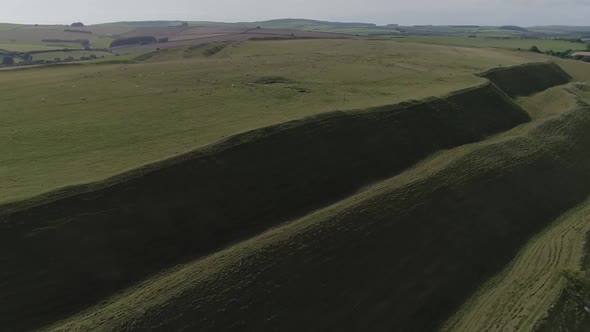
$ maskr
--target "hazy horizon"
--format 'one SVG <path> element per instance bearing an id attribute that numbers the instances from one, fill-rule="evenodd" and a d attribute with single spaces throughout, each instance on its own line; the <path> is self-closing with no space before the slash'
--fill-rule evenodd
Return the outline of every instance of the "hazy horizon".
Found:
<path id="1" fill-rule="evenodd" d="M 587 18 L 590 13 L 590 0 L 502 0 L 492 1 L 472 0 L 453 0 L 442 2 L 430 0 L 416 0 L 411 2 L 376 0 L 368 0 L 363 2 L 346 0 L 339 1 L 333 0 L 315 1 L 305 0 L 279 1 L 261 0 L 255 1 L 245 0 L 169 0 L 165 6 L 153 0 L 130 0 L 125 2 L 110 0 L 89 3 L 70 0 L 58 0 L 50 2 L 38 0 L 33 0 L 26 2 L 10 2 L 4 5 L 0 17 L 0 22 L 28 24 L 68 24 L 79 20 L 87 24 L 95 24 L 122 21 L 177 20 L 196 21 L 241 22 L 288 18 L 300 18 L 329 21 L 374 23 L 380 25 L 390 24 L 411 25 L 427 24 L 438 25 L 461 25 L 465 24 L 488 25 L 505 25 L 509 24 L 522 26 L 545 25 L 590 25 Z"/>

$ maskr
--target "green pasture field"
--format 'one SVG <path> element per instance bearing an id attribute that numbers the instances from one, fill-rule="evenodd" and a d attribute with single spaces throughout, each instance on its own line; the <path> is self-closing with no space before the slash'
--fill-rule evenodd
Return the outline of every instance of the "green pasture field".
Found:
<path id="1" fill-rule="evenodd" d="M 96 325 L 107 331 L 159 328 L 199 328 L 206 331 L 230 330 L 237 321 L 244 326 L 275 326 L 277 330 L 297 331 L 310 322 L 320 322 L 334 330 L 345 330 L 348 323 L 334 317 L 361 311 L 370 313 L 359 317 L 372 330 L 386 330 L 393 325 L 418 330 L 434 330 L 438 323 L 422 312 L 427 319 L 417 320 L 399 313 L 410 305 L 417 307 L 441 308 L 440 303 L 467 289 L 476 291 L 482 274 L 465 272 L 457 282 L 457 266 L 476 266 L 482 260 L 488 266 L 507 266 L 479 290 L 448 329 L 452 331 L 500 330 L 529 330 L 550 306 L 564 283 L 560 270 L 576 267 L 580 260 L 585 234 L 588 229 L 588 204 L 567 212 L 563 205 L 574 203 L 584 195 L 580 192 L 588 164 L 584 158 L 585 143 L 590 142 L 588 108 L 549 106 L 544 110 L 540 105 L 556 96 L 572 102 L 570 92 L 587 101 L 587 84 L 572 83 L 519 99 L 520 104 L 528 106 L 532 121 L 481 141 L 438 152 L 398 175 L 370 186 L 343 200 L 202 258 L 166 270 L 52 326 L 42 331 L 82 331 Z M 343 289 L 356 294 L 358 288 L 369 298 L 362 309 L 339 302 L 357 303 L 357 297 L 339 297 Z M 271 302 L 279 319 L 268 322 L 268 312 L 259 313 L 251 307 Z M 262 304 L 249 295 L 267 290 L 272 279 L 273 290 Z M 294 298 L 319 309 L 308 311 L 292 304 Z M 396 296 L 383 296 L 382 292 L 407 296 L 401 307 Z M 195 322 L 194 317 L 215 317 L 210 321 Z M 318 274 L 328 278 L 331 282 L 317 283 Z M 411 267 L 400 274 L 400 266 Z M 392 315 L 399 315 L 396 320 L 387 321 Z M 374 252 L 386 253 L 387 260 Z M 560 192 L 565 183 L 568 191 Z M 300 296 L 301 288 L 309 291 Z M 133 232 L 133 239 L 142 237 Z M 303 314 L 310 319 L 299 320 Z"/>
<path id="2" fill-rule="evenodd" d="M 102 37 L 100 38 L 95 40 L 91 42 L 91 47 L 97 49 L 104 49 L 109 48 L 111 43 L 113 40 L 113 38 L 109 37 Z"/>
<path id="3" fill-rule="evenodd" d="M 306 29 L 304 30 L 315 31 L 328 32 L 346 34 L 357 35 L 361 36 L 382 35 L 400 35 L 399 31 L 391 29 L 377 28 L 333 28 L 327 27 L 325 28 L 314 28 Z"/>
<path id="4" fill-rule="evenodd" d="M 23 25 L 18 24 L 4 23 L 0 23 L 0 31 L 5 30 L 11 30 L 19 27 Z"/>
<path id="5" fill-rule="evenodd" d="M 534 45 L 558 51 L 572 43 L 557 40 L 448 37 L 359 38 L 349 39 L 318 39 L 230 42 L 144 52 L 141 47 L 127 49 L 127 53 L 81 63 L 17 68 L 0 72 L 0 204 L 12 201 L 0 213 L 3 271 L 0 275 L 1 304 L 9 313 L 0 319 L 10 330 L 81 331 L 96 329 L 111 331 L 194 329 L 216 331 L 243 328 L 301 331 L 311 321 L 316 329 L 347 330 L 352 319 L 366 330 L 390 330 L 393 325 L 405 330 L 530 330 L 554 303 L 565 284 L 561 270 L 578 268 L 588 230 L 590 170 L 587 148 L 590 143 L 590 64 L 515 49 Z M 144 169 L 138 167 L 209 145 L 208 149 Z M 27 200 L 50 190 L 94 182 L 98 183 Z M 100 52 L 41 53 L 49 59 Z M 446 98 L 389 107 L 383 106 L 447 94 Z M 337 110 L 344 111 L 296 122 L 302 118 Z M 479 74 L 488 69 L 543 62 Z M 218 145 L 221 139 L 248 132 Z M 270 130 L 250 130 L 281 123 Z"/>
<path id="6" fill-rule="evenodd" d="M 164 61 L 153 60 L 135 64 L 108 64 L 59 66 L 0 72 L 0 101 L 3 106 L 0 112 L 0 201 L 17 200 L 64 186 L 99 180 L 137 166 L 191 150 L 239 132 L 330 111 L 356 109 L 439 95 L 482 82 L 474 73 L 493 67 L 553 59 L 537 54 L 494 49 L 468 48 L 377 40 L 296 40 L 292 41 L 255 41 L 232 45 L 211 57 L 203 56 L 200 48 L 192 57 L 189 50 Z M 278 76 L 282 83 L 270 84 L 255 83 Z M 589 71 L 579 70 L 577 62 L 572 61 L 577 76 Z"/>
<path id="7" fill-rule="evenodd" d="M 0 41 L 0 49 L 3 50 L 17 52 L 42 51 L 45 50 L 52 50 L 68 48 L 81 48 L 81 44 L 69 43 L 25 43 L 5 41 Z"/>
<path id="8" fill-rule="evenodd" d="M 401 41 L 426 43 L 446 45 L 452 45 L 474 47 L 499 48 L 516 49 L 527 50 L 533 46 L 537 46 L 542 52 L 549 51 L 562 52 L 569 49 L 574 50 L 583 50 L 587 48 L 587 43 L 578 43 L 556 39 L 543 39 L 521 38 L 499 38 L 455 36 L 413 36 L 400 39 Z"/>

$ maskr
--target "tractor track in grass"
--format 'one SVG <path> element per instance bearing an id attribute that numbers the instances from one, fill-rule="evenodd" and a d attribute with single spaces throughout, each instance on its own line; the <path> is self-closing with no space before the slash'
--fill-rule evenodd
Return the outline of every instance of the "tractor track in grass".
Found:
<path id="1" fill-rule="evenodd" d="M 545 316 L 547 312 L 558 297 L 565 283 L 562 271 L 569 269 L 579 269 L 584 253 L 585 236 L 590 230 L 590 199 L 564 214 L 542 232 L 535 237 L 523 248 L 515 259 L 498 275 L 485 284 L 443 327 L 442 331 L 532 331 L 536 323 Z"/>

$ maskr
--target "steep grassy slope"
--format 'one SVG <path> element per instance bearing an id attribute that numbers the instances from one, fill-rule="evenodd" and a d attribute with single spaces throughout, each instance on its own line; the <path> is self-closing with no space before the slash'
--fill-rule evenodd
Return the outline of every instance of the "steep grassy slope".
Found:
<path id="1" fill-rule="evenodd" d="M 452 319 L 445 328 L 446 331 L 534 331 L 536 325 L 553 306 L 567 282 L 563 274 L 567 270 L 578 270 L 583 257 L 587 233 L 590 229 L 590 202 L 586 201 L 579 206 L 567 212 L 529 242 L 526 246 L 504 271 L 485 284 L 471 299 L 462 306 L 463 310 Z M 556 331 L 559 329 L 552 328 L 544 331 Z"/>
<path id="2" fill-rule="evenodd" d="M 62 318 L 164 268 L 200 256 L 273 225 L 296 218 L 345 197 L 374 181 L 395 175 L 435 151 L 476 141 L 529 120 L 521 108 L 490 83 L 439 99 L 352 112 L 334 112 L 245 133 L 186 155 L 133 171 L 107 181 L 63 190 L 27 201 L 0 206 L 0 258 L 6 268 L 0 271 L 0 324 L 14 330 L 24 330 Z M 471 72 L 492 62 L 519 63 L 527 59 L 516 54 L 493 51 L 494 57 L 481 50 L 448 49 L 420 45 L 403 50 L 381 42 L 365 44 L 373 47 L 374 57 L 356 53 L 348 54 L 345 61 L 330 69 L 328 59 L 351 45 L 325 42 L 312 45 L 320 55 L 305 59 L 305 67 L 326 64 L 317 76 L 305 76 L 297 62 L 302 61 L 297 47 L 280 43 L 244 44 L 237 48 L 226 48 L 212 61 L 147 63 L 135 66 L 63 68 L 70 85 L 96 97 L 71 103 L 72 95 L 69 91 L 43 95 L 45 107 L 35 108 L 33 100 L 22 101 L 18 86 L 42 87 L 37 91 L 49 94 L 48 84 L 65 77 L 49 68 L 41 78 L 36 70 L 15 74 L 9 102 L 16 109 L 2 112 L 9 142 L 3 142 L 8 155 L 0 170 L 10 175 L 6 191 L 14 188 L 15 174 L 35 174 L 37 178 L 25 177 L 29 181 L 69 183 L 72 171 L 105 175 L 142 160 L 152 160 L 162 145 L 161 156 L 169 155 L 172 148 L 203 145 L 225 135 L 326 110 L 316 105 L 310 108 L 304 101 L 324 100 L 326 105 L 340 105 L 323 94 L 299 99 L 284 91 L 292 85 L 251 83 L 278 71 L 297 87 L 314 87 L 328 95 L 350 90 L 359 98 L 344 105 L 368 104 L 368 99 L 361 100 L 361 86 L 373 87 L 370 104 L 392 97 L 404 99 L 415 93 L 421 96 L 481 82 Z M 206 91 L 216 98 L 187 97 L 196 90 L 169 92 L 182 96 L 167 101 L 172 112 L 150 109 L 154 100 L 161 100 L 165 89 L 172 89 L 180 81 L 189 84 L 212 84 Z M 202 103 L 217 101 L 221 113 L 203 113 L 184 110 L 187 100 Z M 135 103 L 123 103 L 132 111 L 123 113 L 116 107 L 141 85 L 129 88 L 128 83 L 145 82 L 149 89 L 137 93 Z M 480 280 L 497 266 L 491 264 L 476 274 L 466 277 L 465 287 Z M 253 110 L 263 97 L 285 108 L 270 111 Z M 444 61 L 440 53 L 408 56 L 414 50 L 460 52 Z M 261 67 L 250 72 L 235 72 L 254 58 Z M 82 159 L 86 167 L 71 167 L 68 162 Z M 217 72 L 193 70 L 215 64 Z M 239 107 L 224 103 L 241 95 Z M 128 154 L 128 163 L 117 164 L 120 154 Z M 22 141 L 35 148 L 21 154 Z M 232 82 L 248 86 L 235 89 L 226 85 Z M 515 233 L 514 243 L 521 241 L 524 233 Z M 434 60 L 427 67 L 419 56 Z M 186 139 L 186 145 L 176 143 L 175 138 Z M 342 68 L 356 69 L 350 73 L 341 73 Z M 193 124 L 207 118 L 205 126 Z M 463 287 L 457 293 L 463 297 L 467 291 Z M 442 318 L 433 316 L 428 325 Z M 225 111 L 224 107 L 234 107 L 233 113 Z M 97 88 L 105 80 L 112 84 Z M 397 76 L 378 81 L 391 73 Z M 194 73 L 206 73 L 197 80 Z M 31 85 L 31 77 L 41 80 Z M 410 304 L 406 312 L 417 309 Z M 91 137 L 102 143 L 95 146 Z M 506 256 L 498 255 L 497 264 Z M 424 291 L 424 299 L 433 295 Z"/>
<path id="3" fill-rule="evenodd" d="M 282 41 L 246 42 L 227 48 L 213 56 L 185 58 L 183 52 L 176 58 L 164 57 L 166 61 L 121 65 L 88 65 L 39 68 L 0 73 L 0 202 L 22 199 L 64 186 L 92 182 L 217 141 L 233 134 L 329 111 L 358 109 L 441 95 L 484 82 L 473 73 L 501 65 L 505 66 L 545 60 L 543 56 L 504 51 L 366 40 L 294 40 Z M 261 77 L 284 77 L 289 83 L 255 84 Z M 579 62 L 575 62 L 570 72 L 584 72 Z"/>
<path id="4" fill-rule="evenodd" d="M 571 87 L 567 85 L 553 87 L 532 96 L 517 98 L 518 103 L 526 109 L 533 119 L 539 119 L 560 114 L 567 110 L 577 107 L 579 101 L 582 96 L 579 96 L 578 92 L 582 94 L 585 84 L 574 83 Z"/>
<path id="5" fill-rule="evenodd" d="M 528 64 L 522 66 L 512 67 L 508 69 L 502 68 L 496 68 L 480 74 L 494 83 L 510 96 L 524 96 L 547 89 L 554 86 L 568 83 L 572 79 L 570 75 L 563 71 L 557 64 L 551 63 L 549 64 L 538 64 L 532 65 Z"/>
<path id="6" fill-rule="evenodd" d="M 239 331 L 246 329 L 272 331 L 321 331 L 330 330 L 387 331 L 396 330 L 431 331 L 485 280 L 507 263 L 526 240 L 565 211 L 584 200 L 590 192 L 590 158 L 586 152 L 590 142 L 590 105 L 581 103 L 577 107 L 559 115 L 538 120 L 482 142 L 463 146 L 436 155 L 404 173 L 375 185 L 332 206 L 224 250 L 151 279 L 97 307 L 47 330 L 81 330 L 98 326 L 104 331 L 162 330 Z"/>
<path id="7" fill-rule="evenodd" d="M 584 253 L 586 234 L 590 229 L 590 207 L 588 201 L 565 213 L 549 226 L 533 238 L 519 253 L 516 257 L 503 271 L 486 283 L 462 306 L 460 311 L 446 324 L 445 331 L 531 331 L 553 306 L 566 283 L 563 272 L 570 269 L 574 270 L 579 269 Z M 570 84 L 564 86 L 556 87 L 530 97 L 520 99 L 521 104 L 525 106 L 533 119 L 541 119 L 559 115 L 566 111 L 577 108 L 580 100 L 590 101 L 587 84 Z"/>
<path id="8" fill-rule="evenodd" d="M 30 201 L 0 207 L 0 240 L 6 270 L 1 271 L 3 302 L 7 311 L 2 326 L 17 326 L 35 323 L 31 316 L 45 321 L 89 303 L 122 286 L 181 260 L 200 255 L 242 236 L 303 214 L 342 198 L 370 182 L 393 175 L 435 151 L 479 140 L 490 134 L 509 129 L 528 120 L 526 112 L 490 83 L 442 98 L 360 111 L 330 113 L 245 133 L 193 153 L 128 173 L 103 183 L 68 189 Z M 59 310 L 47 310 L 48 303 Z M 37 283 L 31 290 L 29 283 Z"/>

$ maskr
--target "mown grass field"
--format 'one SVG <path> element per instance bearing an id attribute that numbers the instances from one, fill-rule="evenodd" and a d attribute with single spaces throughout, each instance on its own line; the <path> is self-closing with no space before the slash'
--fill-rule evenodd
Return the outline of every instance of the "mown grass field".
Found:
<path id="1" fill-rule="evenodd" d="M 71 43 L 33 43 L 7 42 L 0 42 L 0 49 L 9 51 L 20 52 L 36 51 L 51 50 L 70 48 L 78 49 L 81 48 L 81 44 Z"/>
<path id="2" fill-rule="evenodd" d="M 111 43 L 114 39 L 111 37 L 102 37 L 92 41 L 91 46 L 93 47 L 91 48 L 100 49 L 105 49 L 109 48 Z"/>
<path id="3" fill-rule="evenodd" d="M 434 44 L 493 48 L 502 48 L 527 50 L 533 46 L 537 46 L 543 52 L 549 51 L 562 52 L 568 50 L 586 50 L 587 43 L 579 43 L 555 39 L 510 38 L 500 38 L 478 37 L 456 36 L 413 36 L 400 39 L 401 41 L 427 43 Z"/>
<path id="4" fill-rule="evenodd" d="M 0 72 L 0 100 L 3 106 L 0 116 L 0 202 L 32 196 L 58 187 L 97 180 L 136 166 L 190 150 L 242 131 L 328 111 L 362 108 L 439 95 L 482 82 L 473 73 L 500 65 L 510 65 L 548 59 L 536 54 L 484 49 L 363 40 L 298 40 L 284 41 L 247 42 L 231 46 L 211 57 L 203 56 L 200 47 L 197 54 L 161 62 L 148 62 L 126 65 L 112 65 L 64 66 Z M 286 83 L 256 84 L 258 79 L 276 76 L 284 78 Z"/>

